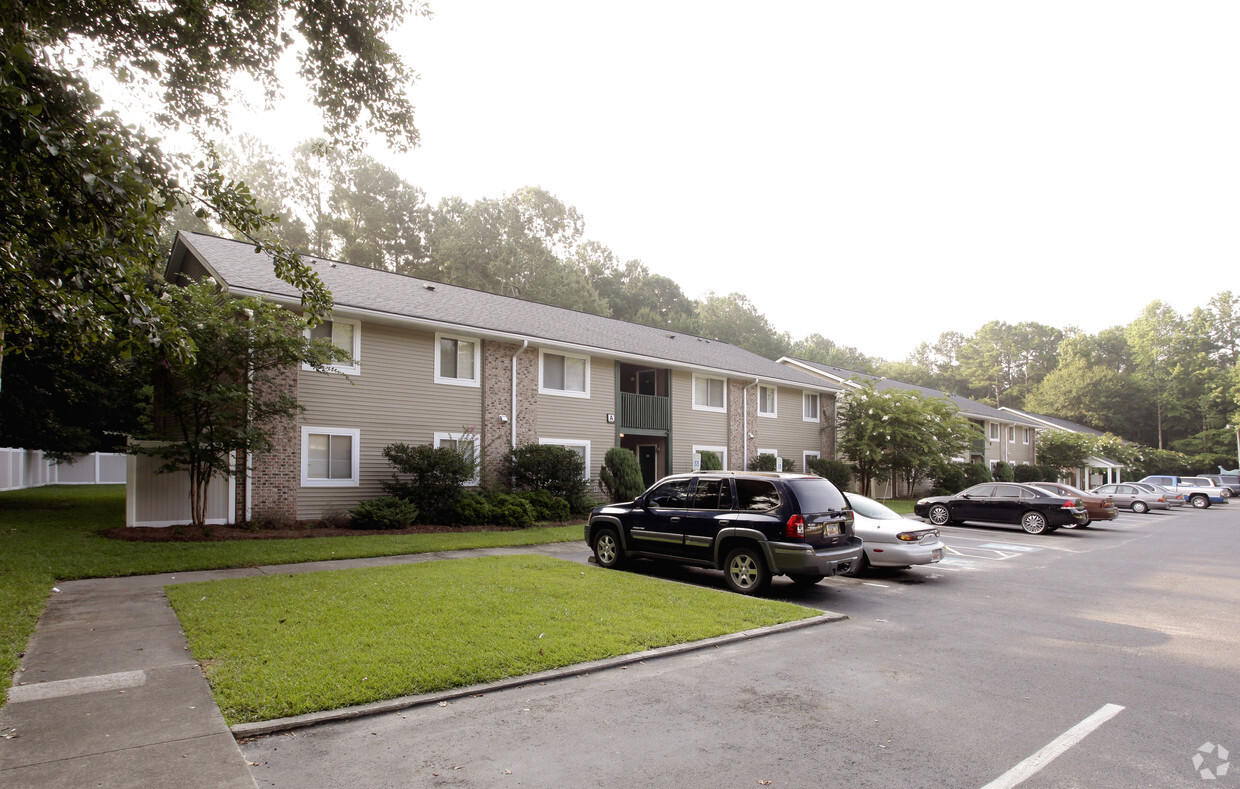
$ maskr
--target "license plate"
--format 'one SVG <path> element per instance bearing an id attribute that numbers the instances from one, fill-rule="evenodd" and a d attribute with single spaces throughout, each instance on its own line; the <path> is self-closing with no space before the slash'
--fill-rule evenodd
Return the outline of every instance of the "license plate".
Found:
<path id="1" fill-rule="evenodd" d="M 938 561 L 942 559 L 943 553 L 943 549 L 933 549 L 932 552 L 932 561 Z"/>
<path id="2" fill-rule="evenodd" d="M 841 534 L 841 525 L 837 523 L 824 524 L 824 535 L 829 536 L 833 536 Z"/>

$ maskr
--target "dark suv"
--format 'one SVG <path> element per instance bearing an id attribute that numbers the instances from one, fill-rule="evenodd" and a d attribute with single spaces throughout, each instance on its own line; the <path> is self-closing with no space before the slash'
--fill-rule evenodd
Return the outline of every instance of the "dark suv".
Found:
<path id="1" fill-rule="evenodd" d="M 599 566 L 616 569 L 630 556 L 657 558 L 723 570 L 729 587 L 740 594 L 761 593 L 774 575 L 787 574 L 796 584 L 811 585 L 830 575 L 848 573 L 859 566 L 863 542 L 853 534 L 853 515 L 843 494 L 828 480 L 815 476 L 785 473 L 706 471 L 665 477 L 633 501 L 594 508 L 584 533 Z"/>

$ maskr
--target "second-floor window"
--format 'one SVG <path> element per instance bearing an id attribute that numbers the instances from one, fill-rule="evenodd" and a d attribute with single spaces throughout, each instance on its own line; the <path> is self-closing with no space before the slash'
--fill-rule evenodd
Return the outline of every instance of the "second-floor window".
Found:
<path id="1" fill-rule="evenodd" d="M 990 423 L 990 441 L 1000 441 L 1000 425 L 997 423 Z"/>
<path id="2" fill-rule="evenodd" d="M 479 386 L 479 375 L 480 357 L 477 339 L 440 334 L 436 335 L 435 382 L 440 383 L 447 383 L 456 385 Z"/>
<path id="3" fill-rule="evenodd" d="M 693 409 L 700 410 L 726 411 L 725 380 L 720 378 L 712 378 L 700 376 L 693 376 Z"/>
<path id="4" fill-rule="evenodd" d="M 540 383 L 540 392 L 551 394 L 580 397 L 589 397 L 589 358 L 582 356 L 541 352 L 540 357 L 541 370 Z"/>
<path id="5" fill-rule="evenodd" d="M 819 395 L 816 393 L 805 393 L 803 401 L 803 420 L 809 422 L 819 422 Z"/>
<path id="6" fill-rule="evenodd" d="M 777 390 L 775 386 L 758 386 L 758 412 L 759 416 L 777 417 Z"/>
<path id="7" fill-rule="evenodd" d="M 322 322 L 310 329 L 306 330 L 306 334 L 311 340 L 326 339 L 350 355 L 351 361 L 343 361 L 329 367 L 333 371 L 356 375 L 360 373 L 360 323 L 356 321 L 335 319 Z"/>
<path id="8" fill-rule="evenodd" d="M 1009 443 L 1015 443 L 1016 439 L 1016 428 L 1013 426 L 1008 426 L 1008 439 Z"/>
<path id="9" fill-rule="evenodd" d="M 1028 445 L 1032 443 L 1033 430 L 1030 428 L 1025 428 L 1023 431 L 1023 444 Z"/>

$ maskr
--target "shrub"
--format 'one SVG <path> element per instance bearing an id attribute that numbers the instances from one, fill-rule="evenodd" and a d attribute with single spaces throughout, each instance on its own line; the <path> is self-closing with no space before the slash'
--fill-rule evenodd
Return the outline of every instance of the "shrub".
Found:
<path id="1" fill-rule="evenodd" d="M 607 451 L 600 473 L 600 482 L 610 501 L 614 502 L 631 501 L 643 492 L 645 487 L 638 459 L 632 451 L 621 447 L 613 447 Z"/>
<path id="2" fill-rule="evenodd" d="M 946 493 L 936 493 L 933 495 L 951 495 L 968 487 L 968 477 L 965 470 L 966 463 L 952 462 L 943 465 L 938 471 L 934 479 L 934 491 L 942 490 Z"/>
<path id="3" fill-rule="evenodd" d="M 748 465 L 748 470 L 753 471 L 763 471 L 772 472 L 776 470 L 776 457 L 770 454 L 762 453 L 751 459 Z M 702 468 L 706 471 L 705 452 L 703 456 Z"/>
<path id="4" fill-rule="evenodd" d="M 525 528 L 531 526 L 535 520 L 533 508 L 529 502 L 517 495 L 501 493 L 492 493 L 488 495 L 491 512 L 491 522 L 496 525 L 518 528 Z"/>
<path id="5" fill-rule="evenodd" d="M 1041 481 L 1054 482 L 1058 482 L 1060 475 L 1060 470 L 1053 466 L 1048 465 L 1038 466 L 1041 472 Z"/>
<path id="6" fill-rule="evenodd" d="M 718 454 L 712 451 L 702 451 L 700 454 L 701 458 L 700 471 L 723 470 L 722 460 Z"/>
<path id="7" fill-rule="evenodd" d="M 350 511 L 351 519 L 351 528 L 371 530 L 392 529 L 401 529 L 413 525 L 418 516 L 418 508 L 413 504 L 401 498 L 393 496 L 385 496 L 361 502 Z"/>
<path id="8" fill-rule="evenodd" d="M 1013 467 L 1008 463 L 1004 461 L 998 461 L 994 467 L 993 474 L 995 481 L 1010 482 L 1014 481 L 1014 474 Z"/>
<path id="9" fill-rule="evenodd" d="M 1024 464 L 1014 467 L 1014 477 L 1013 481 L 1020 483 L 1025 483 L 1041 481 L 1046 481 L 1043 479 L 1044 473 L 1040 466 Z"/>
<path id="10" fill-rule="evenodd" d="M 807 463 L 807 470 L 830 481 L 842 491 L 848 489 L 851 484 L 852 478 L 851 470 L 847 464 L 841 461 L 818 458 L 812 458 Z"/>
<path id="11" fill-rule="evenodd" d="M 560 446 L 550 445 L 526 444 L 509 451 L 505 458 L 504 469 L 509 486 L 514 492 L 543 490 L 568 502 L 573 513 L 588 512 L 593 502 L 587 495 L 584 461 L 578 453 Z"/>
<path id="12" fill-rule="evenodd" d="M 477 492 L 466 492 L 456 503 L 454 511 L 449 520 L 452 525 L 484 525 L 493 523 L 493 516 L 491 504 L 486 496 Z"/>
<path id="13" fill-rule="evenodd" d="M 785 472 L 795 472 L 795 461 L 791 459 L 787 458 L 782 458 L 782 470 Z"/>
<path id="14" fill-rule="evenodd" d="M 350 518 L 349 514 L 346 510 L 336 507 L 329 507 L 322 512 L 318 522 L 320 527 L 335 529 L 346 529 L 350 527 Z"/>
<path id="15" fill-rule="evenodd" d="M 970 463 L 962 464 L 962 468 L 965 478 L 965 482 L 964 487 L 970 487 L 974 485 L 993 481 L 992 474 L 985 464 L 974 462 Z"/>
<path id="16" fill-rule="evenodd" d="M 261 509 L 253 512 L 247 527 L 252 531 L 265 530 L 291 530 L 297 526 L 296 518 L 289 512 L 278 509 Z"/>
<path id="17" fill-rule="evenodd" d="M 534 520 L 544 522 L 567 522 L 571 516 L 571 509 L 567 500 L 553 495 L 546 490 L 522 491 L 516 495 L 528 502 L 532 508 Z"/>
<path id="18" fill-rule="evenodd" d="M 390 495 L 403 499 L 417 506 L 424 522 L 450 522 L 456 511 L 456 506 L 464 492 L 463 485 L 474 477 L 476 464 L 459 449 L 395 443 L 383 448 L 383 455 L 396 470 L 391 481 L 383 483 L 384 490 Z M 402 479 L 397 473 L 408 476 Z"/>

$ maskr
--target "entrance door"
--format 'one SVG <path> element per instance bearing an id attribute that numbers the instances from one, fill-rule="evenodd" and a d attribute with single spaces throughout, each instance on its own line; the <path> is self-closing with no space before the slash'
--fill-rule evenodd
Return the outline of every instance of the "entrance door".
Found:
<path id="1" fill-rule="evenodd" d="M 638 394 L 652 396 L 657 395 L 657 374 L 655 370 L 649 369 L 643 369 L 638 372 Z"/>
<path id="2" fill-rule="evenodd" d="M 638 445 L 638 458 L 644 483 L 647 488 L 654 484 L 658 477 L 657 468 L 657 447 L 654 445 Z"/>

